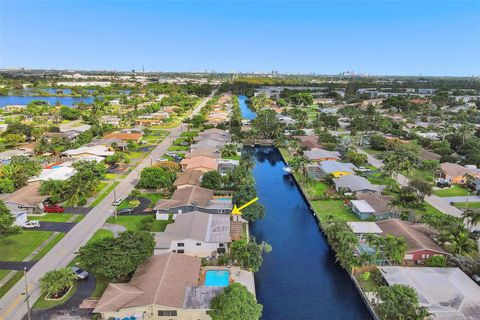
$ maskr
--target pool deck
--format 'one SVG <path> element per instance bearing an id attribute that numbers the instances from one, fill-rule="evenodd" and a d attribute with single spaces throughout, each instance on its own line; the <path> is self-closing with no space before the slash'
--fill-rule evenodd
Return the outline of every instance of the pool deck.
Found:
<path id="1" fill-rule="evenodd" d="M 255 296 L 256 296 L 254 277 L 254 273 L 234 266 L 230 267 L 220 266 L 203 266 L 201 272 L 199 281 L 199 285 L 203 285 L 205 280 L 205 272 L 209 270 L 228 270 L 230 273 L 230 283 L 235 282 L 239 283 L 243 285 Z"/>

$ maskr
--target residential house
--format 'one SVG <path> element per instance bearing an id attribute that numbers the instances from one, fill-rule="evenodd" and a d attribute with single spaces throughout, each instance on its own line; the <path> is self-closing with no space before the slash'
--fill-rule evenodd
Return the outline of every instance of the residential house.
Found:
<path id="1" fill-rule="evenodd" d="M 101 314 L 102 319 L 140 319 L 144 320 L 163 319 L 181 319 L 210 320 L 208 313 L 211 299 L 222 291 L 224 287 L 208 287 L 198 286 L 201 269 L 201 259 L 196 257 L 174 253 L 166 253 L 151 257 L 139 266 L 138 266 L 129 283 L 110 283 L 101 297 L 93 311 Z"/>
<path id="2" fill-rule="evenodd" d="M 110 124 L 117 127 L 120 126 L 121 119 L 119 117 L 115 116 L 111 116 L 107 115 L 108 116 L 101 116 L 100 122 L 103 124 Z"/>
<path id="3" fill-rule="evenodd" d="M 107 157 L 106 156 L 114 155 L 114 152 L 109 150 L 108 146 L 102 145 L 97 145 L 95 146 L 84 146 L 74 149 L 66 150 L 61 154 L 68 157 L 77 158 L 94 155 L 93 156 Z"/>
<path id="4" fill-rule="evenodd" d="M 43 196 L 39 194 L 40 182 L 33 182 L 24 187 L 19 189 L 12 193 L 8 194 L 1 194 L 0 199 L 4 201 L 5 204 L 12 214 L 16 216 L 21 216 L 24 214 L 37 214 L 43 212 L 43 203 L 49 196 Z M 24 219 L 23 217 L 18 219 Z"/>
<path id="5" fill-rule="evenodd" d="M 351 175 L 346 175 L 338 177 L 333 179 L 335 186 L 336 191 L 342 193 L 370 192 L 381 192 L 384 188 L 384 186 L 375 185 L 371 183 L 365 178 L 357 175 L 349 174 Z"/>
<path id="6" fill-rule="evenodd" d="M 69 131 L 59 132 L 49 132 L 44 134 L 42 138 L 44 138 L 47 142 L 51 143 L 53 139 L 54 140 L 57 139 L 71 141 L 75 140 L 78 135 L 80 135 L 80 132 L 73 130 L 67 130 Z"/>
<path id="7" fill-rule="evenodd" d="M 357 192 L 356 197 L 358 202 L 351 203 L 352 209 L 359 218 L 363 220 L 368 219 L 372 217 L 376 220 L 381 220 L 385 219 L 390 218 L 395 211 L 394 207 L 390 203 L 394 197 L 387 195 L 383 195 L 379 192 Z M 353 202 L 354 200 L 350 201 Z"/>
<path id="8" fill-rule="evenodd" d="M 212 158 L 216 158 L 216 159 L 221 157 L 221 152 L 217 149 L 209 148 L 206 147 L 202 148 L 197 148 L 185 154 L 185 158 L 192 158 L 200 156 L 203 156 Z"/>
<path id="9" fill-rule="evenodd" d="M 299 141 L 299 143 L 300 147 L 308 149 L 318 148 L 322 148 L 322 146 L 319 142 L 318 144 L 318 137 L 313 135 L 309 135 L 305 136 L 294 136 L 295 139 Z"/>
<path id="10" fill-rule="evenodd" d="M 321 171 L 324 175 L 328 175 L 332 174 L 334 177 L 338 177 L 351 174 L 354 174 L 356 169 L 357 169 L 353 164 L 349 163 L 345 163 L 339 162 L 332 160 L 327 160 L 319 163 L 319 167 Z"/>
<path id="11" fill-rule="evenodd" d="M 190 170 L 179 173 L 177 178 L 174 183 L 174 186 L 178 189 L 184 188 L 187 187 L 200 186 L 201 184 L 201 179 L 204 173 L 203 171 L 199 170 Z"/>
<path id="12" fill-rule="evenodd" d="M 466 180 L 465 175 L 469 174 L 476 178 L 480 178 L 480 171 L 467 168 L 460 165 L 454 163 L 450 163 L 446 162 L 447 163 L 441 163 L 440 166 L 441 173 L 444 178 L 455 184 L 465 184 Z"/>
<path id="13" fill-rule="evenodd" d="M 156 255 L 168 252 L 175 252 L 198 257 L 208 257 L 217 256 L 217 254 L 226 252 L 228 243 L 231 243 L 230 234 L 230 215 L 226 214 L 211 214 L 195 211 L 178 215 L 173 223 L 168 224 L 164 232 L 159 232 L 155 234 L 155 244 L 154 254 Z"/>
<path id="14" fill-rule="evenodd" d="M 33 154 L 33 150 L 29 148 L 18 148 L 16 149 L 8 150 L 1 152 L 0 153 L 0 162 L 5 163 L 9 163 L 12 158 L 12 157 L 19 156 L 25 156 L 29 157 Z"/>
<path id="15" fill-rule="evenodd" d="M 433 256 L 448 256 L 449 254 L 446 250 L 439 246 L 430 236 L 423 225 L 417 225 L 398 219 L 390 219 L 376 222 L 379 227 L 383 231 L 382 235 L 390 235 L 403 238 L 407 244 L 407 251 L 404 258 L 404 263 L 407 265 L 423 264 L 429 258 Z"/>
<path id="16" fill-rule="evenodd" d="M 231 140 L 230 135 L 221 134 L 215 133 L 207 133 L 209 134 L 204 134 L 196 136 L 194 139 L 194 140 L 198 142 L 201 141 L 209 140 L 227 143 L 230 143 Z"/>
<path id="17" fill-rule="evenodd" d="M 239 165 L 239 160 L 225 159 L 219 159 L 217 160 L 218 166 L 218 170 L 221 175 L 225 175 L 226 174 L 230 171 L 234 169 L 235 167 Z"/>
<path id="18" fill-rule="evenodd" d="M 219 150 L 223 148 L 227 143 L 223 141 L 205 140 L 200 141 L 195 143 L 190 146 L 191 151 L 194 151 L 195 149 L 204 148 L 208 148 L 215 149 Z"/>
<path id="19" fill-rule="evenodd" d="M 475 180 L 474 183 L 475 193 L 478 195 L 480 195 L 480 178 L 479 178 Z"/>
<path id="20" fill-rule="evenodd" d="M 423 149 L 422 148 L 420 155 L 421 160 L 425 161 L 426 160 L 433 161 L 431 160 L 440 161 L 441 157 L 441 155 L 439 155 L 433 152 Z"/>
<path id="21" fill-rule="evenodd" d="M 319 148 L 313 148 L 313 149 L 305 151 L 304 154 L 311 162 L 318 162 L 328 160 L 332 160 L 336 161 L 340 160 L 340 153 L 336 151 L 330 151 Z"/>
<path id="22" fill-rule="evenodd" d="M 174 214 L 174 219 L 178 213 L 179 214 L 198 210 L 199 211 L 209 213 L 230 213 L 233 206 L 232 203 L 232 199 L 228 197 L 215 197 L 213 190 L 208 189 L 196 186 L 191 187 L 187 187 L 175 190 L 170 199 L 161 199 L 156 205 L 153 210 L 155 212 L 157 220 L 165 220 L 169 218 L 169 214 Z"/>
<path id="23" fill-rule="evenodd" d="M 119 139 L 125 142 L 131 141 L 138 142 L 141 140 L 142 136 L 142 134 L 140 133 L 126 133 L 118 132 L 116 133 L 111 133 L 104 136 L 104 139 Z"/>
<path id="24" fill-rule="evenodd" d="M 71 177 L 76 173 L 76 171 L 73 167 L 67 166 L 61 166 L 57 168 L 53 168 L 43 169 L 39 175 L 35 177 L 29 178 L 29 182 L 41 181 L 56 180 L 60 180 L 64 181 L 69 179 Z"/>
<path id="25" fill-rule="evenodd" d="M 405 285 L 414 289 L 417 295 L 420 306 L 425 307 L 435 320 L 467 319 L 473 320 L 479 319 L 480 311 L 480 287 L 462 271 L 457 268 L 425 267 L 420 268 L 410 267 L 388 266 L 383 266 L 379 268 L 383 277 L 389 286 L 397 284 L 401 285 Z"/>
<path id="26" fill-rule="evenodd" d="M 347 222 L 347 224 L 353 233 L 358 236 L 362 238 L 364 236 L 370 234 L 375 234 L 379 235 L 383 232 L 378 226 L 375 222 Z"/>
<path id="27" fill-rule="evenodd" d="M 195 157 L 182 159 L 180 163 L 181 166 L 183 171 L 192 170 L 199 170 L 203 172 L 213 171 L 218 169 L 218 164 L 217 159 L 211 158 L 212 157 L 201 156 L 197 156 Z"/>

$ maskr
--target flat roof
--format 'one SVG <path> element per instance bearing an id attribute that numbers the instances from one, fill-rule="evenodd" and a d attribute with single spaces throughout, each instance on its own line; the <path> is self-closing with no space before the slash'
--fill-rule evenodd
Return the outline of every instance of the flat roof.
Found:
<path id="1" fill-rule="evenodd" d="M 367 201 L 363 200 L 351 200 L 352 205 L 354 205 L 357 209 L 363 213 L 372 213 L 376 212 L 375 209 L 370 206 Z"/>
<path id="2" fill-rule="evenodd" d="M 349 226 L 353 233 L 364 234 L 368 233 L 369 234 L 381 234 L 383 231 L 379 228 L 377 224 L 373 222 L 346 222 Z"/>

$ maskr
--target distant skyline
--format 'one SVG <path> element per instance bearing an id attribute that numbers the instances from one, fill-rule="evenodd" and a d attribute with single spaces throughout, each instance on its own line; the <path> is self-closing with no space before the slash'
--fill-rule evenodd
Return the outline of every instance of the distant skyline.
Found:
<path id="1" fill-rule="evenodd" d="M 60 69 L 141 71 L 143 66 L 146 71 L 184 72 L 193 71 L 242 72 L 261 72 L 336 74 L 347 71 L 375 75 L 476 76 L 480 75 L 480 1 L 435 1 L 431 0 L 417 1 L 293 1 L 203 1 L 199 0 L 181 1 L 46 1 L 0 0 L 0 68 L 17 68 Z"/>

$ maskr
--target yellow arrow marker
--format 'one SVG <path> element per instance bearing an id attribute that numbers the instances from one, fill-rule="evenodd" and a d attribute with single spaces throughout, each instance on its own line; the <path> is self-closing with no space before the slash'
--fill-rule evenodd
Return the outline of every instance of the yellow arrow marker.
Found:
<path id="1" fill-rule="evenodd" d="M 231 214 L 234 215 L 240 215 L 242 214 L 241 210 L 245 208 L 258 200 L 258 197 L 256 197 L 245 204 L 237 208 L 237 207 L 235 204 Z"/>

